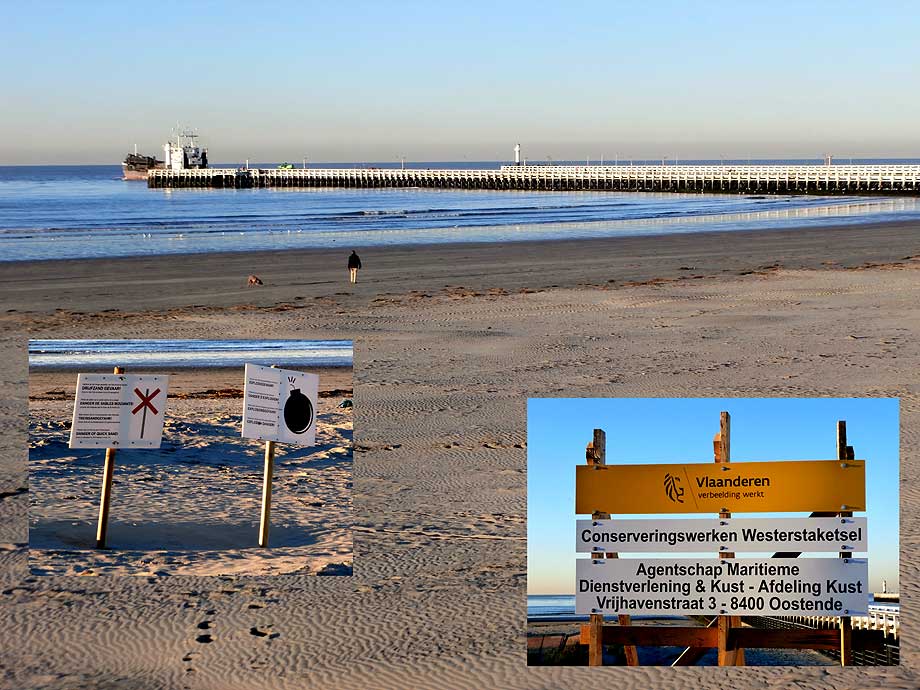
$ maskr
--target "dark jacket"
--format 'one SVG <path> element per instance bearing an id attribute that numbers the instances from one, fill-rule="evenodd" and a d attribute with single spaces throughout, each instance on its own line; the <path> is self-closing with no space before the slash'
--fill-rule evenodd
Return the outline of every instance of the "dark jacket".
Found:
<path id="1" fill-rule="evenodd" d="M 355 252 L 352 252 L 348 259 L 348 268 L 351 269 L 355 268 L 360 269 L 361 267 L 361 260 Z"/>

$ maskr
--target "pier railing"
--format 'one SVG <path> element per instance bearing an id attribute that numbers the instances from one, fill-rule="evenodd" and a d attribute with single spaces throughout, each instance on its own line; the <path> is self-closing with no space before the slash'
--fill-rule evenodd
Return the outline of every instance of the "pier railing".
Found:
<path id="1" fill-rule="evenodd" d="M 868 615 L 851 617 L 851 621 L 854 639 L 860 643 L 854 645 L 852 652 L 854 665 L 873 666 L 880 665 L 885 666 L 899 664 L 900 621 L 898 612 L 869 605 Z M 830 616 L 787 616 L 783 617 L 763 616 L 742 618 L 747 625 L 766 630 L 796 631 L 807 630 L 836 632 L 839 628 L 841 618 Z M 822 653 L 836 659 L 840 659 L 840 650 L 831 648 L 816 648 Z"/>
<path id="2" fill-rule="evenodd" d="M 899 612 L 894 610 L 873 607 L 870 605 L 867 615 L 861 616 L 851 616 L 852 629 L 880 631 L 884 637 L 898 640 L 900 635 L 900 619 Z M 801 623 L 816 629 L 836 629 L 839 625 L 839 618 L 830 616 L 794 616 L 786 618 L 791 621 Z"/>
<path id="3" fill-rule="evenodd" d="M 148 174 L 148 186 L 155 188 L 207 187 L 214 188 L 304 187 L 351 187 L 356 188 L 399 187 L 517 190 L 575 191 L 579 190 L 806 194 L 920 194 L 920 165 L 670 165 L 666 166 L 592 165 L 583 166 L 511 165 L 493 169 L 309 168 L 304 169 L 226 168 L 182 170 L 151 170 Z"/>

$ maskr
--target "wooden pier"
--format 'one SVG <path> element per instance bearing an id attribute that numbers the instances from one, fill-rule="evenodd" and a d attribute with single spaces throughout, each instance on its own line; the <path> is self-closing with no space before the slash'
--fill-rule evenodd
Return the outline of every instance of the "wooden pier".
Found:
<path id="1" fill-rule="evenodd" d="M 898 665 L 900 657 L 900 618 L 899 611 L 869 604 L 867 615 L 851 617 L 853 650 L 852 649 L 853 664 L 862 666 L 889 665 Z M 782 631 L 782 635 L 801 634 L 802 630 L 814 631 L 815 636 L 832 634 L 836 637 L 839 633 L 841 618 L 831 616 L 794 616 L 788 617 L 759 616 L 742 618 L 746 624 L 761 629 Z M 822 653 L 838 659 L 840 653 L 836 644 L 825 647 L 814 647 Z"/>
<path id="2" fill-rule="evenodd" d="M 869 194 L 920 195 L 920 165 L 732 165 L 602 166 L 507 165 L 492 169 L 311 168 L 304 169 L 226 168 L 180 170 L 150 170 L 147 180 L 150 188 L 304 188 L 317 187 L 354 188 L 417 188 L 571 191 L 635 191 L 692 193 L 865 195 Z"/>
<path id="3" fill-rule="evenodd" d="M 870 630 L 880 631 L 886 639 L 890 637 L 895 640 L 900 640 L 900 611 L 870 606 L 867 615 L 851 617 L 853 629 Z M 795 616 L 786 618 L 788 620 L 803 623 L 815 629 L 826 629 L 839 627 L 839 618 L 824 616 Z"/>

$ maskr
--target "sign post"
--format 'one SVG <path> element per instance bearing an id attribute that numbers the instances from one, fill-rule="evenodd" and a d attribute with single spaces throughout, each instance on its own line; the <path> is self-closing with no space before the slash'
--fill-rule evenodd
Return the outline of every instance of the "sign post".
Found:
<path id="1" fill-rule="evenodd" d="M 852 625 L 850 616 L 842 616 L 840 620 L 840 661 L 842 666 L 852 665 Z M 852 460 L 855 452 L 852 447 L 847 445 L 846 422 L 840 419 L 837 423 L 837 453 L 842 465 L 848 465 L 847 461 Z M 851 517 L 853 513 L 849 510 L 844 510 L 850 506 L 841 505 L 841 511 L 837 514 L 842 518 Z M 848 559 L 852 557 L 852 552 L 840 552 L 839 558 Z"/>
<path id="2" fill-rule="evenodd" d="M 114 472 L 116 449 L 110 447 L 105 449 L 105 455 L 102 486 L 96 536 L 96 549 L 104 549 L 106 546 L 107 532 Z M 113 374 L 124 374 L 124 368 L 116 366 L 113 370 Z"/>
<path id="3" fill-rule="evenodd" d="M 270 520 L 272 484 L 273 478 L 273 465 L 275 445 L 275 441 L 269 440 L 265 442 L 264 468 L 263 481 L 262 504 L 260 517 L 259 540 L 259 546 L 264 548 L 268 546 Z"/>
<path id="4" fill-rule="evenodd" d="M 106 448 L 96 538 L 96 549 L 106 549 L 108 524 L 117 448 L 158 448 L 161 442 L 166 407 L 168 376 L 124 375 L 124 368 L 115 366 L 112 374 L 78 374 L 69 444 L 69 448 Z"/>
<path id="5" fill-rule="evenodd" d="M 244 404 L 242 436 L 265 441 L 263 485 L 258 543 L 260 547 L 268 547 L 269 537 L 274 454 L 276 441 L 312 447 L 315 441 L 319 377 L 313 374 L 256 365 L 245 364 Z"/>
<path id="6" fill-rule="evenodd" d="M 589 666 L 598 666 L 603 665 L 603 640 L 604 614 L 590 614 L 591 637 L 589 644 Z M 606 461 L 606 433 L 601 429 L 595 429 L 593 433 L 593 441 L 588 444 L 586 451 L 586 460 L 588 464 L 605 465 Z M 625 645 L 624 650 L 628 666 L 638 666 L 638 653 L 635 645 Z M 631 619 L 629 615 L 618 615 L 618 623 L 623 626 L 631 626 Z M 609 513 L 596 512 L 591 516 L 595 520 L 610 519 Z M 618 554 L 614 552 L 606 552 L 605 558 L 618 558 Z"/>
<path id="7" fill-rule="evenodd" d="M 741 617 L 720 615 L 718 619 L 718 665 L 723 666 L 744 665 L 744 654 L 743 649 L 729 649 L 728 644 L 728 636 L 732 627 L 741 627 Z M 724 410 L 720 414 L 720 431 L 714 436 L 714 460 L 717 464 L 730 462 L 730 414 Z M 719 518 L 731 518 L 731 513 L 726 511 L 720 511 Z M 734 552 L 727 552 L 721 555 L 725 558 L 734 558 Z"/>

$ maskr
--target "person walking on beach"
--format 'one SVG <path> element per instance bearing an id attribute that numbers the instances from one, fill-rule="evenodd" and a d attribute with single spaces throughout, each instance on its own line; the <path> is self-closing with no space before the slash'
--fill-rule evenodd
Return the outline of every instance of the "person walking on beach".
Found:
<path id="1" fill-rule="evenodd" d="M 354 249 L 348 259 L 348 264 L 350 280 L 350 283 L 355 284 L 357 279 L 357 272 L 362 266 L 361 261 Z"/>

